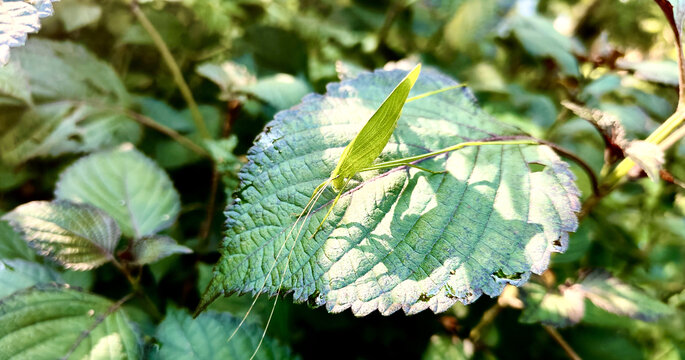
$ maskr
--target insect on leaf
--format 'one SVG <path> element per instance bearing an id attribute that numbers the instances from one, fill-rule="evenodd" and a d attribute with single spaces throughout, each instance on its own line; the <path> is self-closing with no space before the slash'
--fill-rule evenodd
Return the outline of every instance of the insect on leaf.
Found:
<path id="1" fill-rule="evenodd" d="M 435 312 L 445 311 L 456 302 L 470 303 L 483 294 L 497 296 L 507 283 L 518 285 L 525 283 L 531 273 L 540 273 L 547 268 L 551 252 L 562 252 L 567 248 L 568 232 L 575 230 L 580 203 L 573 175 L 550 147 L 533 145 L 494 145 L 470 147 L 420 160 L 420 166 L 432 170 L 448 170 L 444 173 L 432 173 L 404 166 L 361 173 L 353 177 L 322 229 L 317 229 L 337 193 L 327 188 L 300 232 L 289 232 L 317 185 L 329 178 L 343 152 L 393 90 L 408 75 L 406 69 L 361 74 L 356 78 L 328 85 L 326 95 L 308 95 L 300 105 L 278 114 L 248 153 L 248 161 L 239 174 L 241 182 L 234 203 L 226 209 L 227 229 L 219 260 L 201 305 L 206 305 L 219 296 L 234 293 L 292 293 L 295 301 L 309 301 L 337 313 L 349 308 L 360 317 L 377 310 L 386 315 L 401 309 L 410 315 L 428 308 Z M 394 131 L 377 160 L 381 162 L 421 155 L 468 141 L 521 134 L 520 130 L 497 121 L 480 109 L 467 89 L 447 91 L 405 104 Z M 424 70 L 414 85 L 409 97 L 457 85 L 455 81 L 435 70 Z M 276 256 L 282 248 L 293 249 L 289 256 Z"/>
<path id="2" fill-rule="evenodd" d="M 345 148 L 336 167 L 330 176 L 335 178 L 332 183 L 334 189 L 340 190 L 343 186 L 345 180 L 357 174 L 361 169 L 369 166 L 378 158 L 388 142 L 396 126 L 406 100 L 419 75 L 421 68 L 420 63 L 403 79 L 384 101 L 353 140 Z"/>

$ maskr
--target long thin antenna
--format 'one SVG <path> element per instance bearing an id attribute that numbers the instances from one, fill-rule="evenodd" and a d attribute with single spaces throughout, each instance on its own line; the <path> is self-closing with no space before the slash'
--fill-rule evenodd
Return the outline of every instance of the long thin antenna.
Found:
<path id="1" fill-rule="evenodd" d="M 288 266 L 298 238 L 299 238 L 306 223 L 308 218 L 313 210 L 315 205 L 328 184 L 333 180 L 330 179 L 316 191 L 303 211 L 307 211 L 303 221 L 301 223 L 292 245 L 288 253 L 286 261 L 286 271 Z M 253 360 L 260 348 L 262 344 L 271 321 L 279 298 L 281 288 L 285 279 L 285 270 L 284 273 L 281 277 L 274 302 L 270 314 L 259 342 L 250 359 Z M 302 216 L 301 213 L 297 220 L 293 225 L 281 248 L 283 248 L 289 236 L 299 220 Z"/>
<path id="2" fill-rule="evenodd" d="M 307 210 L 309 208 L 313 208 L 314 205 L 327 186 L 333 180 L 330 179 L 320 184 L 315 190 L 312 196 L 301 213 L 291 227 L 275 258 L 274 262 L 265 276 L 264 281 L 247 311 L 236 328 L 232 333 L 227 340 L 228 343 L 237 333 L 244 323 L 254 307 L 258 299 L 266 285 L 268 278 L 273 271 L 284 248 L 288 238 L 289 238 L 296 226 Z"/>

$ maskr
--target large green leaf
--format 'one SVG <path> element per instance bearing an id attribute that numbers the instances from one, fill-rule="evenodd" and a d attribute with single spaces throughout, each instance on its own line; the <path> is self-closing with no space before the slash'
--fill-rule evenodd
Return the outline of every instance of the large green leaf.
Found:
<path id="1" fill-rule="evenodd" d="M 428 308 L 439 313 L 458 301 L 470 303 L 483 294 L 498 295 L 507 283 L 523 284 L 531 272 L 540 273 L 546 269 L 551 252 L 562 252 L 567 248 L 568 233 L 577 227 L 578 193 L 567 165 L 547 146 L 495 145 L 468 148 L 421 162 L 421 166 L 449 171 L 440 175 L 404 167 L 360 174 L 348 188 L 322 229 L 311 238 L 336 193 L 326 190 L 299 237 L 287 235 L 315 187 L 329 176 L 344 148 L 407 72 L 400 70 L 365 73 L 354 79 L 329 85 L 326 96 L 308 95 L 299 106 L 279 113 L 260 136 L 248 154 L 248 164 L 240 171 L 241 185 L 234 203 L 226 210 L 228 228 L 218 264 L 201 306 L 223 294 L 292 291 L 295 301 L 310 300 L 336 313 L 349 308 L 358 316 L 377 310 L 386 315 L 401 309 L 412 314 Z M 498 122 L 479 109 L 469 91 L 462 88 L 406 104 L 392 138 L 380 158 L 386 160 L 420 154 L 469 140 L 521 133 L 516 129 Z M 435 71 L 424 70 L 410 96 L 456 84 L 453 80 Z M 277 256 L 277 266 L 269 272 Z"/>
<path id="2" fill-rule="evenodd" d="M 139 359 L 142 355 L 139 336 L 132 326 L 122 309 L 112 308 L 113 303 L 106 299 L 69 288 L 67 284 L 62 286 L 45 286 L 33 288 L 18 292 L 0 301 L 0 354 L 5 358 L 30 359 L 56 359 L 68 356 L 69 359 Z"/>
<path id="3" fill-rule="evenodd" d="M 167 174 L 152 161 L 129 145 L 114 150 L 92 154 L 77 161 L 61 174 L 55 190 L 55 196 L 60 199 L 65 199 L 78 203 L 87 203 L 104 210 L 114 218 L 121 228 L 124 235 L 138 238 L 153 235 L 174 223 L 180 210 L 179 196 Z"/>
<path id="4" fill-rule="evenodd" d="M 33 39 L 23 48 L 15 50 L 13 59 L 9 65 L 0 69 L 0 103 L 22 103 L 29 106 L 24 109 L 9 110 L 0 108 L 0 127 L 3 131 L 0 137 L 0 160 L 11 165 L 16 165 L 35 157 L 54 156 L 70 153 L 90 152 L 128 142 L 138 142 L 142 134 L 140 125 L 126 115 L 126 109 L 130 104 L 129 95 L 111 66 L 97 58 L 83 47 L 72 43 Z"/>
<path id="5" fill-rule="evenodd" d="M 244 324 L 231 340 L 226 341 L 241 321 L 227 313 L 219 313 L 212 311 L 202 314 L 194 320 L 186 311 L 173 308 L 169 308 L 166 317 L 158 327 L 156 335 L 160 348 L 157 354 L 157 359 L 186 359 L 190 360 L 235 359 L 248 358 L 256 349 L 264 329 L 254 324 Z M 255 359 L 285 359 L 294 358 L 289 348 L 281 345 L 273 339 L 266 337 Z"/>
<path id="6" fill-rule="evenodd" d="M 53 202 L 41 201 L 36 201 L 24 204 L 3 216 L 16 230 L 22 233 L 26 241 L 44 255 L 49 257 L 66 267 L 78 270 L 88 270 L 99 266 L 111 260 L 121 235 L 121 231 L 114 220 L 104 212 L 87 204 L 75 204 L 68 201 L 58 200 Z"/>
<path id="7" fill-rule="evenodd" d="M 37 263 L 28 261 L 21 259 L 14 259 L 10 260 L 3 260 L 0 263 L 0 298 L 6 297 L 18 290 L 24 289 L 38 284 L 53 283 L 64 283 L 64 281 L 58 272 L 52 269 Z"/>

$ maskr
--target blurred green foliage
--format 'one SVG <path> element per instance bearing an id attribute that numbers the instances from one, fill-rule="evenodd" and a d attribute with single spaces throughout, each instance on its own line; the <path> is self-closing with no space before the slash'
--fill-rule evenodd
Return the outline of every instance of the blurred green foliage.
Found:
<path id="1" fill-rule="evenodd" d="M 55 5 L 55 16 L 42 20 L 41 33 L 31 35 L 25 48 L 12 48 L 11 62 L 0 70 L 0 215 L 33 200 L 50 200 L 60 173 L 82 155 L 131 142 L 167 172 L 181 200 L 180 218 L 162 233 L 195 252 L 169 257 L 135 271 L 148 300 L 160 310 L 172 305 L 192 310 L 196 306 L 223 237 L 223 210 L 237 184 L 237 172 L 248 148 L 274 114 L 295 104 L 308 92 L 324 92 L 327 83 L 339 80 L 337 69 L 345 68 L 347 73 L 382 67 L 392 61 L 421 61 L 468 83 L 482 107 L 499 119 L 561 146 L 584 160 L 599 176 L 608 173 L 605 141 L 594 125 L 561 104 L 566 101 L 613 116 L 625 130 L 625 140 L 643 139 L 676 109 L 678 78 L 674 37 L 658 5 L 645 0 L 395 0 L 221 0 L 141 1 L 141 8 L 169 48 L 189 86 L 212 136 L 203 140 L 192 120 L 190 110 L 152 37 L 134 16 L 129 1 L 63 0 Z M 507 292 L 498 299 L 482 299 L 468 307 L 456 306 L 444 314 L 431 314 L 354 317 L 348 312 L 335 315 L 287 300 L 279 302 L 268 335 L 304 358 L 550 358 L 566 356 L 562 347 L 540 324 L 569 325 L 557 331 L 583 358 L 624 359 L 685 359 L 685 172 L 685 144 L 679 142 L 665 152 L 667 179 L 656 182 L 639 176 L 604 197 L 582 221 L 565 254 L 553 255 L 549 271 L 532 279 L 519 295 Z M 7 278 L 18 289 L 49 279 L 92 288 L 99 303 L 118 299 L 130 292 L 127 280 L 109 264 L 89 272 L 94 279 L 84 279 L 33 253 L 4 221 L 0 221 L 0 283 Z M 600 305 L 591 298 L 569 301 L 567 289 L 582 287 L 587 278 L 581 269 L 604 269 L 631 295 L 613 297 L 614 304 L 641 309 L 642 300 L 671 314 L 658 320 Z M 124 307 L 132 320 L 138 322 L 149 355 L 174 336 L 161 332 L 147 302 L 137 298 Z M 251 299 L 232 297 L 213 304 L 213 310 L 243 315 Z M 264 326 L 272 304 L 263 298 L 249 319 L 251 326 Z M 591 182 L 581 167 L 571 163 L 585 200 L 593 194 Z M 187 138 L 207 153 L 197 152 L 169 136 L 170 132 Z M 582 304 L 583 313 L 570 322 L 567 309 Z M 189 321 L 184 311 L 171 308 L 177 322 Z M 134 256 L 129 249 L 119 247 L 118 257 Z M 21 274 L 9 278 L 2 275 L 13 268 Z M 39 265 L 33 277 L 21 275 Z M 230 317 L 213 312 L 206 318 Z M 217 339 L 231 334 L 218 332 Z"/>

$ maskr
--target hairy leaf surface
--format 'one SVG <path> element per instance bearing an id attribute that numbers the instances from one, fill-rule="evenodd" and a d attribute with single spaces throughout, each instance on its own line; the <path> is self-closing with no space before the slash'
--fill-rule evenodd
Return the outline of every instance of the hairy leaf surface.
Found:
<path id="1" fill-rule="evenodd" d="M 132 250 L 135 258 L 135 262 L 139 264 L 147 264 L 152 263 L 174 254 L 184 254 L 193 253 L 190 248 L 180 245 L 173 239 L 167 236 L 152 236 L 144 238 L 135 241 Z"/>
<path id="2" fill-rule="evenodd" d="M 130 146 L 123 146 L 118 149 L 93 154 L 77 161 L 62 173 L 55 189 L 55 196 L 60 199 L 65 199 L 78 203 L 87 203 L 104 210 L 114 218 L 121 228 L 124 235 L 139 238 L 152 235 L 170 226 L 176 219 L 180 210 L 179 196 L 167 174 L 148 158 Z"/>
<path id="3" fill-rule="evenodd" d="M 114 303 L 99 296 L 88 294 L 63 285 L 37 287 L 18 292 L 0 301 L 0 353 L 4 358 L 45 359 L 57 359 L 68 356 L 69 359 L 140 359 L 142 355 L 139 336 L 132 326 L 123 310 L 116 309 L 109 315 L 108 311 Z"/>
<path id="4" fill-rule="evenodd" d="M 186 359 L 190 360 L 213 359 L 235 359 L 246 358 L 256 349 L 263 332 L 262 328 L 254 324 L 245 324 L 230 341 L 227 341 L 228 336 L 233 332 L 240 322 L 239 318 L 234 317 L 228 313 L 220 313 L 212 311 L 201 314 L 198 318 L 194 319 L 184 310 L 169 308 L 166 317 L 158 326 L 156 337 L 160 344 L 160 349 L 155 358 L 162 359 Z M 288 347 L 281 345 L 273 339 L 266 337 L 255 358 L 256 359 L 286 359 L 295 358 Z"/>
<path id="5" fill-rule="evenodd" d="M 115 221 L 107 214 L 101 210 L 87 204 L 77 204 L 66 201 L 57 200 L 52 202 L 42 201 L 35 201 L 19 206 L 11 212 L 3 216 L 17 231 L 21 232 L 28 243 L 42 254 L 49 257 L 66 267 L 78 270 L 88 270 L 99 266 L 112 259 L 113 253 L 122 233 Z"/>
<path id="6" fill-rule="evenodd" d="M 360 174 L 348 188 L 321 231 L 310 239 L 336 193 L 327 188 L 301 233 L 290 229 L 316 186 L 328 177 L 345 147 L 407 72 L 400 70 L 365 73 L 356 78 L 329 85 L 327 95 L 308 95 L 299 106 L 279 113 L 260 136 L 248 154 L 248 163 L 240 172 L 241 185 L 234 202 L 226 211 L 228 229 L 219 261 L 201 307 L 222 294 L 291 291 L 296 301 L 310 300 L 336 313 L 349 308 L 359 317 L 375 310 L 387 315 L 401 309 L 410 314 L 429 308 L 436 312 L 444 311 L 457 301 L 470 303 L 483 294 L 498 295 L 506 283 L 523 284 L 531 272 L 540 273 L 548 266 L 550 253 L 565 251 L 569 233 L 577 227 L 578 193 L 567 165 L 548 146 L 494 145 L 467 148 L 420 162 L 420 166 L 449 171 L 438 175 L 406 167 Z M 468 89 L 446 92 L 406 104 L 394 134 L 379 159 L 389 160 L 436 150 L 469 140 L 519 134 L 519 130 L 497 122 L 479 109 Z M 454 85 L 455 81 L 435 71 L 423 71 L 410 96 Z M 277 256 L 277 266 L 269 272 Z"/>

